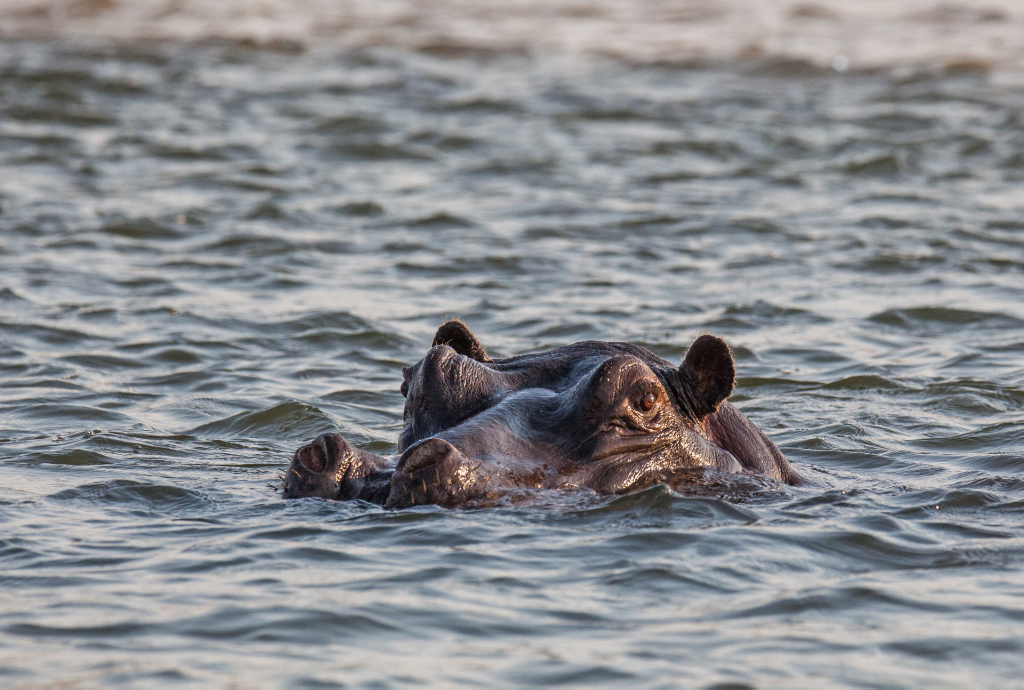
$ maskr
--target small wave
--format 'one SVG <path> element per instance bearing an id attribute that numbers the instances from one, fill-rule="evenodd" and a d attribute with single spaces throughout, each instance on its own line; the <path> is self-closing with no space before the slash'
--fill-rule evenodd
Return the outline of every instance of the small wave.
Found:
<path id="1" fill-rule="evenodd" d="M 893 513 L 899 517 L 947 517 L 950 511 L 973 511 L 1002 503 L 1002 498 L 989 491 L 960 489 L 942 490 L 937 489 L 920 492 L 912 492 L 899 495 L 894 502 L 906 506 Z"/>
<path id="2" fill-rule="evenodd" d="M 249 608 L 226 607 L 204 616 L 184 620 L 168 626 L 178 634 L 188 638 L 198 638 L 210 640 L 245 640 L 268 643 L 288 643 L 304 645 L 321 645 L 326 640 L 336 641 L 361 639 L 368 635 L 388 634 L 400 629 L 392 622 L 387 622 L 386 618 L 372 615 L 368 612 L 356 613 L 343 613 L 310 608 L 273 606 L 253 609 Z"/>
<path id="3" fill-rule="evenodd" d="M 940 448 L 950 451 L 1012 451 L 1017 452 L 1024 447 L 1024 424 L 1014 421 L 989 425 L 977 430 L 955 435 L 921 439 L 915 444 L 924 448 Z"/>
<path id="4" fill-rule="evenodd" d="M 71 355 L 60 358 L 62 361 L 74 364 L 80 367 L 94 369 L 100 371 L 141 368 L 146 366 L 146 364 L 133 359 L 112 355 L 96 353 L 98 354 L 89 354 Z"/>
<path id="5" fill-rule="evenodd" d="M 295 244 L 274 235 L 260 235 L 248 233 L 238 233 L 215 240 L 201 249 L 204 254 L 208 252 L 236 256 L 240 254 L 255 258 L 287 254 L 297 249 Z"/>
<path id="6" fill-rule="evenodd" d="M 385 211 L 384 207 L 380 204 L 370 199 L 365 201 L 353 201 L 334 208 L 337 212 L 344 215 L 360 217 L 368 217 L 382 215 Z"/>
<path id="7" fill-rule="evenodd" d="M 722 618 L 736 618 L 740 619 L 781 616 L 789 616 L 816 611 L 823 612 L 834 612 L 878 607 L 893 608 L 905 608 L 917 611 L 944 611 L 944 607 L 939 607 L 924 600 L 901 597 L 877 588 L 861 586 L 844 586 L 812 591 L 797 595 L 783 597 L 776 600 L 737 611 L 731 611 Z"/>
<path id="8" fill-rule="evenodd" d="M 472 221 L 457 215 L 442 211 L 407 221 L 406 224 L 408 227 L 429 229 L 440 228 L 470 228 L 474 227 Z"/>
<path id="9" fill-rule="evenodd" d="M 965 326 L 998 329 L 1019 329 L 1024 327 L 1024 321 L 1005 314 L 944 307 L 925 306 L 912 308 L 887 310 L 870 316 L 868 320 L 882 325 L 909 330 L 927 331 L 945 327 L 954 328 L 961 328 Z"/>
<path id="10" fill-rule="evenodd" d="M 3 628 L 8 634 L 33 638 L 46 638 L 61 637 L 70 639 L 113 638 L 144 635 L 153 630 L 153 626 L 128 621 L 101 625 L 86 625 L 66 626 L 50 625 L 30 623 L 17 623 Z"/>
<path id="11" fill-rule="evenodd" d="M 830 322 L 829 318 L 804 309 L 776 305 L 763 300 L 758 300 L 750 304 L 730 305 L 726 307 L 718 321 L 726 321 L 730 323 L 740 323 L 752 327 L 756 325 L 767 325 L 775 322 L 816 324 Z M 712 322 L 708 325 L 713 325 L 717 322 Z"/>
<path id="12" fill-rule="evenodd" d="M 113 463 L 114 459 L 102 453 L 85 448 L 72 448 L 53 451 L 46 451 L 31 453 L 25 459 L 33 463 L 60 465 L 82 466 L 108 465 Z"/>
<path id="13" fill-rule="evenodd" d="M 7 336 L 16 335 L 26 337 L 50 345 L 67 346 L 91 340 L 108 340 L 107 337 L 93 333 L 89 333 L 78 330 L 41 324 L 18 322 L 6 322 L 0 321 L 0 328 Z"/>
<path id="14" fill-rule="evenodd" d="M 336 428 L 337 424 L 331 417 L 314 406 L 294 401 L 286 401 L 267 408 L 241 413 L 222 419 L 206 423 L 192 429 L 188 433 L 195 436 L 219 438 L 225 437 L 260 438 L 278 441 L 285 439 L 305 439 Z"/>
<path id="15" fill-rule="evenodd" d="M 30 301 L 16 292 L 16 291 L 9 287 L 0 288 L 0 301 L 7 302 L 27 302 Z"/>
<path id="16" fill-rule="evenodd" d="M 827 390 L 906 390 L 910 387 L 898 381 L 878 375 L 855 375 L 822 385 L 822 389 Z"/>
<path id="17" fill-rule="evenodd" d="M 404 161 L 430 161 L 434 159 L 432 155 L 425 151 L 406 146 L 378 141 L 363 142 L 333 143 L 320 148 L 321 155 L 337 160 L 347 160 L 365 162 Z"/>
<path id="18" fill-rule="evenodd" d="M 360 134 L 379 134 L 388 130 L 387 126 L 377 118 L 372 116 L 343 115 L 315 122 L 311 128 L 312 133 L 335 136 L 350 136 Z"/>
<path id="19" fill-rule="evenodd" d="M 180 238 L 184 235 L 177 227 L 147 218 L 138 218 L 136 219 L 125 219 L 114 221 L 100 227 L 99 232 L 106 234 L 130 239 L 153 240 L 171 240 Z"/>
<path id="20" fill-rule="evenodd" d="M 152 510 L 165 510 L 173 508 L 195 508 L 207 504 L 207 499 L 199 493 L 176 486 L 146 483 L 133 480 L 118 479 L 105 482 L 92 483 L 61 491 L 49 496 L 49 500 L 74 502 L 79 501 L 106 504 L 125 504 L 142 506 Z"/>
<path id="21" fill-rule="evenodd" d="M 42 402 L 19 408 L 15 411 L 10 412 L 11 416 L 29 419 L 52 421 L 59 420 L 61 424 L 72 423 L 78 423 L 88 428 L 92 428 L 101 423 L 111 426 L 129 426 L 135 421 L 127 415 L 100 407 L 69 403 L 56 403 Z"/>

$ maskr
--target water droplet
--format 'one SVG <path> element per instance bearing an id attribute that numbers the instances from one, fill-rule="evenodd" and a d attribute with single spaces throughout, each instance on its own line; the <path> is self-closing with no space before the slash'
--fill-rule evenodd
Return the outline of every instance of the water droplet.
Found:
<path id="1" fill-rule="evenodd" d="M 832 61 L 832 67 L 835 71 L 840 72 L 844 72 L 849 66 L 849 60 L 845 56 L 841 55 L 836 55 Z"/>
<path id="2" fill-rule="evenodd" d="M 176 222 L 180 225 L 184 225 L 187 221 L 187 217 L 183 214 L 179 214 L 176 218 Z"/>

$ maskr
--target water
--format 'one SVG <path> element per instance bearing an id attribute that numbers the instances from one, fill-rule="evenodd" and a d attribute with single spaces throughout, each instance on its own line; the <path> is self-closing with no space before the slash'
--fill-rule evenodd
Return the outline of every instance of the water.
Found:
<path id="1" fill-rule="evenodd" d="M 835 70 L 830 47 L 815 62 L 764 56 L 694 63 L 553 51 L 441 49 L 367 40 L 359 44 L 100 39 L 82 29 L 80 36 L 48 35 L 0 43 L 0 680 L 4 687 L 658 687 L 1016 687 L 1024 643 L 1024 367 L 1024 90 L 1010 66 L 895 61 L 885 68 Z M 335 430 L 376 453 L 392 452 L 401 426 L 400 370 L 422 357 L 437 326 L 449 315 L 464 318 L 494 357 L 537 351 L 584 339 L 630 340 L 678 362 L 695 335 L 711 331 L 732 344 L 740 376 L 734 402 L 775 440 L 810 484 L 797 488 L 750 480 L 672 493 L 660 486 L 625 498 L 552 492 L 520 505 L 468 511 L 283 500 L 274 488 L 292 450 L 319 433 Z"/>

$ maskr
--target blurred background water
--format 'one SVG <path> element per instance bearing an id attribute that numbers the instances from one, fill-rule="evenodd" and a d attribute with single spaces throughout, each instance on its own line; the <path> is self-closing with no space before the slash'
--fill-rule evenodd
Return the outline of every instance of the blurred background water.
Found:
<path id="1" fill-rule="evenodd" d="M 1019 687 L 1024 634 L 1024 191 L 1024 8 L 1013 2 L 599 2 L 416 2 L 19 0 L 0 3 L 0 593 L 0 686 L 17 688 L 284 687 Z M 658 487 L 626 498 L 552 492 L 527 505 L 468 511 L 283 500 L 273 489 L 292 450 L 321 432 L 337 431 L 374 452 L 393 452 L 401 424 L 400 369 L 418 360 L 446 316 L 462 316 L 494 355 L 510 356 L 588 339 L 630 340 L 678 362 L 695 335 L 713 331 L 732 344 L 740 377 L 734 403 L 771 436 L 811 484 L 797 488 L 752 481 L 676 493 Z"/>

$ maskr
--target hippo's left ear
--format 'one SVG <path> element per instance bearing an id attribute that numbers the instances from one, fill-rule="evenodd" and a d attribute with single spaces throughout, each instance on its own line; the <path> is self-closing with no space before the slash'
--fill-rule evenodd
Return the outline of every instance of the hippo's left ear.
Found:
<path id="1" fill-rule="evenodd" d="M 486 351 L 464 323 L 456 320 L 445 322 L 438 330 L 433 340 L 431 347 L 442 345 L 447 345 L 453 348 L 456 352 L 481 362 L 489 362 Z"/>
<path id="2" fill-rule="evenodd" d="M 679 370 L 681 378 L 688 385 L 690 401 L 698 418 L 701 418 L 716 411 L 722 402 L 730 396 L 734 388 L 735 370 L 733 359 L 728 346 L 722 339 L 709 335 L 702 335 L 696 339 L 689 349 Z"/>

